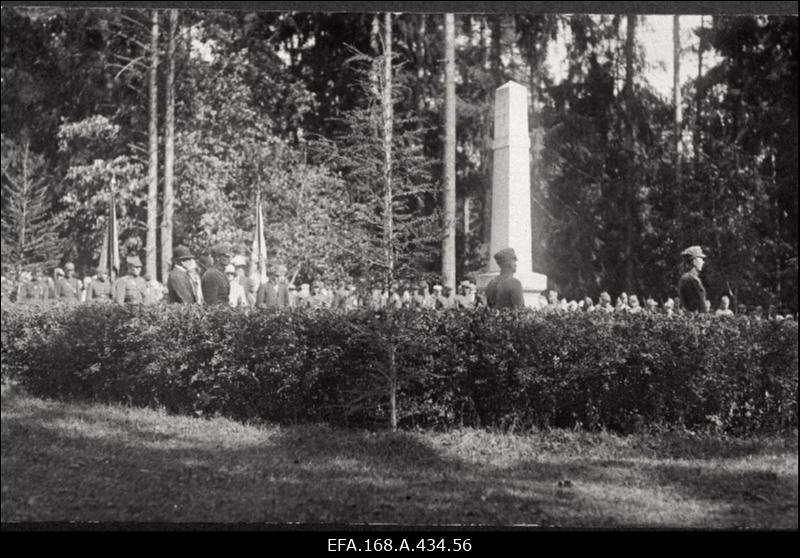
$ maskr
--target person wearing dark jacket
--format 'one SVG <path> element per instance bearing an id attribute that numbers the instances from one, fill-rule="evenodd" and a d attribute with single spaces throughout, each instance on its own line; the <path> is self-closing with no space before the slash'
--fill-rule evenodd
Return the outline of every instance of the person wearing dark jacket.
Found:
<path id="1" fill-rule="evenodd" d="M 218 244 L 212 248 L 212 256 L 215 264 L 208 268 L 203 275 L 201 280 L 203 299 L 205 303 L 210 306 L 217 305 L 229 305 L 230 285 L 224 271 L 230 260 L 229 248 L 223 244 Z"/>
<path id="2" fill-rule="evenodd" d="M 683 274 L 679 280 L 678 289 L 682 307 L 688 312 L 692 312 L 705 313 L 707 309 L 706 300 L 706 292 L 699 275 L 704 266 L 704 262 L 707 257 L 703 252 L 700 246 L 691 246 L 681 253 L 689 270 Z"/>
<path id="3" fill-rule="evenodd" d="M 173 268 L 169 273 L 167 282 L 168 298 L 168 303 L 177 303 L 194 304 L 198 302 L 193 283 L 188 271 L 195 265 L 194 258 L 188 248 L 181 246 L 177 246 L 173 254 Z"/>
<path id="4" fill-rule="evenodd" d="M 512 248 L 506 248 L 493 255 L 500 269 L 500 275 L 492 280 L 486 288 L 485 294 L 488 306 L 492 308 L 524 308 L 524 301 L 522 285 L 519 280 L 512 276 L 516 271 L 517 256 Z"/>

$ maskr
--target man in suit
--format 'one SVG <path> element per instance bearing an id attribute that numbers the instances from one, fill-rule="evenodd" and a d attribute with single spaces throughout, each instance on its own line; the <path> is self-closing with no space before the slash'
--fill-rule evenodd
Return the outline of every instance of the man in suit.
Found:
<path id="1" fill-rule="evenodd" d="M 214 264 L 206 270 L 202 277 L 202 293 L 204 302 L 209 306 L 229 304 L 230 285 L 224 271 L 226 267 L 230 262 L 230 248 L 224 244 L 218 244 L 211 249 Z"/>
<path id="2" fill-rule="evenodd" d="M 181 246 L 177 246 L 173 253 L 173 268 L 169 273 L 167 282 L 168 298 L 168 303 L 178 303 L 193 304 L 198 302 L 197 294 L 195 291 L 195 287 L 189 273 L 191 269 L 196 266 L 195 258 L 188 248 Z"/>

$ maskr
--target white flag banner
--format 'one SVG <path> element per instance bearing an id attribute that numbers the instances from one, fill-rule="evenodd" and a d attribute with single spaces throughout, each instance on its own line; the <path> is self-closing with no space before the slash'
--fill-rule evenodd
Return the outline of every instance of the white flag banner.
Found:
<path id="1" fill-rule="evenodd" d="M 262 283 L 266 281 L 266 273 L 267 251 L 264 232 L 263 217 L 260 195 L 257 199 L 256 220 L 256 227 L 252 246 L 251 261 L 257 268 L 259 278 Z"/>

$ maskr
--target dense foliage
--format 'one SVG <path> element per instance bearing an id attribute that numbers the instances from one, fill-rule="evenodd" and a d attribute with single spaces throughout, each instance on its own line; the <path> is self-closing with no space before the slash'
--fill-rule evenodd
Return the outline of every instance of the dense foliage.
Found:
<path id="1" fill-rule="evenodd" d="M 112 304 L 36 308 L 6 304 L 2 311 L 2 375 L 40 396 L 119 402 L 164 408 L 170 412 L 287 422 L 316 421 L 363 426 L 388 424 L 388 393 L 395 369 L 399 426 L 441 427 L 465 425 L 514 429 L 533 427 L 584 427 L 627 431 L 650 426 L 720 429 L 731 433 L 787 431 L 797 427 L 798 324 L 734 318 L 672 318 L 656 315 L 621 316 L 490 311 L 401 311 L 388 313 L 315 311 L 211 310 L 187 306 L 151 307 L 132 312 Z"/>

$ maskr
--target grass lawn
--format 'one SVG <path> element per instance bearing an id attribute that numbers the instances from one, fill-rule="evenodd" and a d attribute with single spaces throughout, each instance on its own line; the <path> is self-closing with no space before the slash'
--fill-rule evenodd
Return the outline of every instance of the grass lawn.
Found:
<path id="1" fill-rule="evenodd" d="M 512 435 L 469 430 L 446 432 L 374 432 L 317 426 L 252 426 L 226 420 L 169 416 L 152 410 L 40 400 L 4 389 L 2 399 L 2 521 L 206 521 L 442 525 L 458 524 L 587 527 L 798 528 L 798 437 L 742 439 L 682 434 L 616 436 L 611 434 L 559 431 Z"/>

